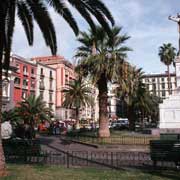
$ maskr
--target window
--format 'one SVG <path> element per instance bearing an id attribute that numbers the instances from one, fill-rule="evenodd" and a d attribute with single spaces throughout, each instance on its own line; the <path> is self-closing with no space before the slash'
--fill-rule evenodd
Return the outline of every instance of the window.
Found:
<path id="1" fill-rule="evenodd" d="M 20 72 L 20 66 L 17 62 L 16 64 L 17 72 Z"/>
<path id="2" fill-rule="evenodd" d="M 165 83 L 162 83 L 162 89 L 165 89 Z"/>
<path id="3" fill-rule="evenodd" d="M 8 95 L 9 83 L 7 82 L 3 82 L 2 87 L 3 85 L 2 89 L 3 93 L 3 96 L 7 97 Z"/>
<path id="4" fill-rule="evenodd" d="M 23 82 L 23 86 L 28 86 L 28 80 L 24 79 Z"/>
<path id="5" fill-rule="evenodd" d="M 27 95 L 27 94 L 24 90 L 22 93 L 22 98 L 25 99 L 26 99 Z"/>
<path id="6" fill-rule="evenodd" d="M 52 90 L 53 86 L 53 84 L 51 80 L 50 82 L 50 90 Z"/>
<path id="7" fill-rule="evenodd" d="M 31 69 L 31 74 L 34 74 L 34 68 Z"/>
<path id="8" fill-rule="evenodd" d="M 41 68 L 41 75 L 43 75 L 43 68 Z"/>
<path id="9" fill-rule="evenodd" d="M 27 72 L 27 66 L 23 66 L 23 72 Z"/>
<path id="10" fill-rule="evenodd" d="M 20 85 L 20 78 L 16 77 L 14 80 L 14 84 L 16 84 Z"/>
<path id="11" fill-rule="evenodd" d="M 50 93 L 49 96 L 49 102 L 52 102 L 52 93 Z"/>
<path id="12" fill-rule="evenodd" d="M 43 100 L 43 95 L 44 95 L 43 91 L 40 91 L 40 96 Z"/>
<path id="13" fill-rule="evenodd" d="M 149 82 L 149 79 L 147 78 L 145 78 L 145 82 Z"/>
<path id="14" fill-rule="evenodd" d="M 162 93 L 162 97 L 165 97 L 165 90 L 163 90 Z"/>
<path id="15" fill-rule="evenodd" d="M 161 78 L 161 81 L 164 82 L 164 78 Z"/>
<path id="16" fill-rule="evenodd" d="M 31 82 L 31 87 L 35 88 L 35 81 L 33 79 Z"/>
<path id="17" fill-rule="evenodd" d="M 155 82 L 155 78 L 152 78 L 152 82 Z"/>
<path id="18" fill-rule="evenodd" d="M 52 71 L 50 71 L 50 78 L 52 78 Z"/>

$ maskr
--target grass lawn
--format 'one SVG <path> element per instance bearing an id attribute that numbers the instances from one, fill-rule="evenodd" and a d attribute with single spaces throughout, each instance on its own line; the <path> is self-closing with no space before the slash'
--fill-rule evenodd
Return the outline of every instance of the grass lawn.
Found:
<path id="1" fill-rule="evenodd" d="M 9 176 L 8 177 L 0 178 L 2 180 L 171 180 L 169 179 L 179 180 L 180 178 L 180 172 L 166 171 L 158 171 L 154 172 L 146 171 L 148 172 L 143 172 L 139 170 L 126 170 L 122 171 L 112 170 L 106 170 L 91 168 L 72 168 L 68 169 L 63 167 L 57 166 L 43 166 L 21 165 L 8 165 Z"/>

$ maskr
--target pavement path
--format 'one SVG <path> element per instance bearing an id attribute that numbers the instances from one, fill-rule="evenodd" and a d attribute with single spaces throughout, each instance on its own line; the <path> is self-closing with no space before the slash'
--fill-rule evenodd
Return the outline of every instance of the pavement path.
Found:
<path id="1" fill-rule="evenodd" d="M 147 152 L 149 151 L 149 147 L 148 146 L 132 145 L 126 145 L 110 146 L 112 147 L 108 146 L 107 147 L 103 146 L 98 148 L 89 146 L 82 144 L 76 143 L 69 141 L 68 142 L 66 141 L 61 140 L 60 136 L 41 136 L 41 135 L 37 138 L 40 140 L 42 148 L 42 150 L 56 152 L 59 150 L 64 151 L 86 151 L 90 152 L 95 151 L 112 152 L 136 152 L 134 151 L 143 152 Z"/>

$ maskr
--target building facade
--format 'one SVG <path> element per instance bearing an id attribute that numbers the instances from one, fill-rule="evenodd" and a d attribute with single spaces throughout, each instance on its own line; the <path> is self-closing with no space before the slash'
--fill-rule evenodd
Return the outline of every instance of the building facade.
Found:
<path id="1" fill-rule="evenodd" d="M 16 68 L 15 65 L 12 60 L 12 57 L 10 57 L 10 65 L 9 69 L 7 73 L 6 72 L 5 70 L 2 70 L 2 111 L 8 111 L 14 107 L 13 94 L 14 96 L 14 81 Z"/>
<path id="2" fill-rule="evenodd" d="M 55 69 L 56 69 L 56 119 L 62 120 L 69 119 L 75 119 L 74 111 L 70 109 L 67 109 L 63 107 L 64 96 L 62 92 L 62 91 L 66 86 L 69 82 L 75 78 L 74 68 L 73 65 L 62 56 L 46 56 L 42 57 L 36 57 L 32 58 L 32 61 L 39 62 L 43 64 L 47 65 Z"/>
<path id="3" fill-rule="evenodd" d="M 36 64 L 33 63 L 26 60 L 26 59 L 16 55 L 12 55 L 12 63 L 14 64 L 17 69 L 14 75 L 14 86 L 13 99 L 15 106 L 17 106 L 19 101 L 20 102 L 22 101 L 26 98 L 31 94 L 35 95 L 36 93 L 36 84 L 37 68 Z"/>
<path id="4" fill-rule="evenodd" d="M 37 63 L 37 72 L 36 81 L 37 79 L 36 85 L 37 87 L 36 92 L 36 96 L 41 96 L 42 100 L 46 102 L 46 106 L 52 109 L 54 114 L 56 109 L 55 110 L 56 93 L 56 70 L 53 68 L 38 62 Z"/>
<path id="5" fill-rule="evenodd" d="M 163 99 L 167 98 L 171 93 L 172 95 L 176 88 L 176 75 L 175 73 L 171 73 L 170 76 L 170 92 L 168 89 L 168 75 L 165 71 L 165 73 L 159 74 L 148 74 L 144 75 L 143 79 L 143 83 L 145 83 L 150 93 L 155 95 Z"/>

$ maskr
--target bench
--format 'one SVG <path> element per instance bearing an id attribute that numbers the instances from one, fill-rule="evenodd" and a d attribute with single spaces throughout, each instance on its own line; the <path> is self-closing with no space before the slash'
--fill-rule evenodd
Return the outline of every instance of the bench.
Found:
<path id="1" fill-rule="evenodd" d="M 178 166 L 180 162 L 180 141 L 174 140 L 153 140 L 151 141 L 150 142 L 150 150 L 151 160 L 152 160 L 155 167 L 156 167 L 158 161 L 161 161 L 174 162 L 176 166 Z"/>

